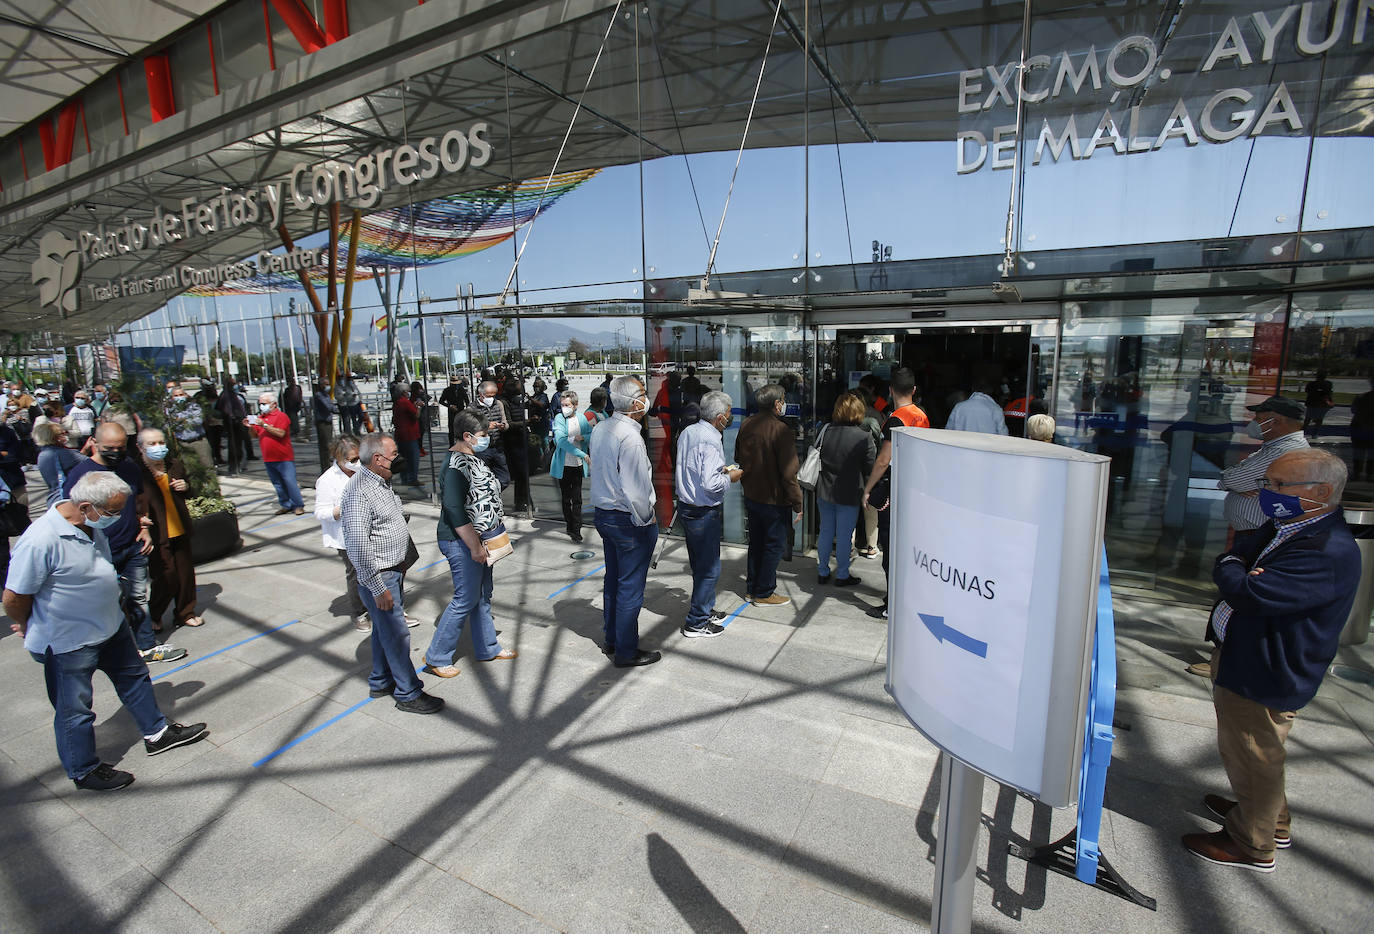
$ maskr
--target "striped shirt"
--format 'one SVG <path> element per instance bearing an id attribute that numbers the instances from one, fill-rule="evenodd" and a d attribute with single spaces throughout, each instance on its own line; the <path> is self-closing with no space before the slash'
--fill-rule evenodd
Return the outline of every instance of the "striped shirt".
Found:
<path id="1" fill-rule="evenodd" d="M 1251 567 L 1252 571 L 1268 553 L 1291 538 L 1300 530 L 1325 518 L 1330 512 L 1324 511 L 1292 523 L 1279 524 L 1275 535 L 1256 558 Z M 1219 642 L 1224 641 L 1226 629 L 1234 610 L 1223 600 L 1214 608 L 1211 618 L 1212 628 Z M 1244 561 L 1239 556 L 1229 555 L 1222 561 Z"/>
<path id="2" fill-rule="evenodd" d="M 1264 477 L 1270 464 L 1283 454 L 1309 448 L 1308 442 L 1300 430 L 1263 443 L 1260 448 L 1223 472 L 1217 486 L 1227 492 L 1224 503 L 1224 516 L 1232 529 L 1247 531 L 1259 528 L 1269 521 L 1260 508 L 1257 496 L 1242 494 L 1258 492 L 1260 480 Z"/>
<path id="3" fill-rule="evenodd" d="M 387 589 L 381 578 L 382 570 L 395 567 L 404 561 L 411 541 L 400 499 L 384 479 L 363 466 L 347 483 L 340 498 L 341 518 L 346 552 L 356 571 L 358 582 L 377 597 Z"/>

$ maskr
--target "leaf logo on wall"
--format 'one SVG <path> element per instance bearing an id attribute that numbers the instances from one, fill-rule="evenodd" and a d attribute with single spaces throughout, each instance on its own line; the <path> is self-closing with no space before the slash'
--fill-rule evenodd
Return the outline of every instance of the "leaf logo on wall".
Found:
<path id="1" fill-rule="evenodd" d="M 43 235 L 39 242 L 39 257 L 32 265 L 32 282 L 39 286 L 40 307 L 53 306 L 63 314 L 77 311 L 79 292 L 76 286 L 81 270 L 81 258 L 75 242 L 56 231 L 49 231 Z"/>

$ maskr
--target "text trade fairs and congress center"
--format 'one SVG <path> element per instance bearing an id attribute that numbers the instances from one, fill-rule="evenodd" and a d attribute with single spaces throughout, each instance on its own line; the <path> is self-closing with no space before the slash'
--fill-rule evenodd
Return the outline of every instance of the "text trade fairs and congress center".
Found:
<path id="1" fill-rule="evenodd" d="M 354 321 L 378 319 L 384 301 L 457 362 L 487 324 L 514 319 L 503 347 L 574 370 L 631 364 L 647 373 L 651 400 L 672 372 L 686 367 L 748 408 L 748 387 L 780 380 L 805 445 L 844 388 L 902 365 L 914 368 L 933 425 L 975 381 L 1048 408 L 1061 442 L 1112 457 L 1108 544 L 1117 585 L 1201 598 L 1211 560 L 1227 535 L 1215 478 L 1250 447 L 1245 406 L 1278 391 L 1301 400 L 1319 370 L 1332 382 L 1332 405 L 1309 428 L 1312 442 L 1351 458 L 1351 401 L 1368 390 L 1374 363 L 1374 140 L 1374 0 L 1282 2 L 944 2 L 918 5 L 837 0 L 458 2 L 181 3 L 175 16 L 122 0 L 101 5 L 119 41 L 60 29 L 60 8 L 36 38 L 32 54 L 66 63 L 37 90 L 5 78 L 14 105 L 0 150 L 0 328 L 82 344 L 167 307 L 170 325 L 209 324 L 227 310 L 273 321 L 318 302 L 326 317 L 347 292 Z M 652 459 L 666 477 L 673 424 L 651 417 Z M 742 503 L 727 500 L 727 535 L 742 537 Z"/>

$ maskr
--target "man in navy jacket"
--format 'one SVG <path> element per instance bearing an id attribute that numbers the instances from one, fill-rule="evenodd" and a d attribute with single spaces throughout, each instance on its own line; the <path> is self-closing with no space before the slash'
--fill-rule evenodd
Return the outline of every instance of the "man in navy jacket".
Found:
<path id="1" fill-rule="evenodd" d="M 1220 643 L 1212 658 L 1219 752 L 1237 801 L 1207 794 L 1203 803 L 1225 823 L 1222 831 L 1185 835 L 1182 843 L 1197 856 L 1218 864 L 1272 873 L 1276 848 L 1291 846 L 1288 809 L 1284 789 L 1285 740 L 1298 711 L 1315 696 L 1325 672 L 1336 655 L 1341 631 L 1351 609 L 1360 578 L 1359 550 L 1338 509 L 1347 476 L 1345 464 L 1332 454 L 1314 449 L 1286 453 L 1270 464 L 1259 493 L 1262 508 L 1274 522 L 1263 532 L 1218 557 L 1212 576 L 1221 596 L 1209 619 L 1209 633 Z"/>

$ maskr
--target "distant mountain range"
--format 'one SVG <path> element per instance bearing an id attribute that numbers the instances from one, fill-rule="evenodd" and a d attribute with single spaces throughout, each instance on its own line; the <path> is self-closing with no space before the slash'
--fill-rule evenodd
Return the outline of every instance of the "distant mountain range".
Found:
<path id="1" fill-rule="evenodd" d="M 611 326 L 605 330 L 591 330 L 549 319 L 523 319 L 519 324 L 521 341 L 526 351 L 546 352 L 553 351 L 566 351 L 569 339 L 580 340 L 593 350 L 601 347 L 614 348 L 618 343 L 635 348 L 643 349 L 642 322 L 638 319 L 623 319 L 626 326 L 624 332 L 617 332 L 616 327 L 623 320 L 612 318 L 585 319 L 589 326 Z M 513 325 L 507 343 L 514 346 L 516 330 Z"/>

